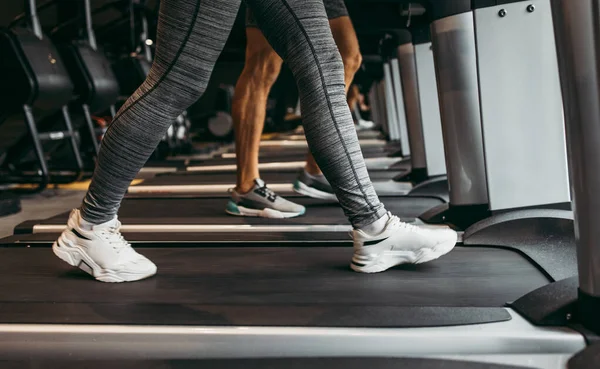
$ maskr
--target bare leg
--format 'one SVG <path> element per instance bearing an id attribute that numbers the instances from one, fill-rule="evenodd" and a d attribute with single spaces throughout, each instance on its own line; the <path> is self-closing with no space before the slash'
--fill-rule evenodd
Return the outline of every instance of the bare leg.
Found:
<path id="1" fill-rule="evenodd" d="M 355 111 L 357 104 L 359 104 L 360 93 L 358 87 L 355 85 L 351 85 L 350 89 L 347 87 L 348 90 L 347 95 L 347 100 L 351 111 Z"/>
<path id="2" fill-rule="evenodd" d="M 272 48 L 259 29 L 248 26 L 246 30 L 247 42 L 245 66 L 236 86 L 232 110 L 235 132 L 237 171 L 237 185 L 236 190 L 240 193 L 245 193 L 251 190 L 254 185 L 254 180 L 260 177 L 258 167 L 258 161 L 261 135 L 263 130 L 266 113 L 266 104 L 270 89 L 278 77 L 282 64 L 282 60 Z"/>

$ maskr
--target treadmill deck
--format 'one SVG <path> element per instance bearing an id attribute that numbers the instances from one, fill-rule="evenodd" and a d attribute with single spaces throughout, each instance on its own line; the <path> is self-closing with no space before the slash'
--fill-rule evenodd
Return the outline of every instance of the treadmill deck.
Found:
<path id="1" fill-rule="evenodd" d="M 121 284 L 106 284 L 93 281 L 89 275 L 60 261 L 48 247 L 38 248 L 0 248 L 0 323 L 59 324 L 140 324 L 353 327 L 387 327 L 440 326 L 502 320 L 509 318 L 503 313 L 491 310 L 480 311 L 476 308 L 498 308 L 528 292 L 548 283 L 548 279 L 526 259 L 515 252 L 495 248 L 462 247 L 432 263 L 414 266 L 401 266 L 382 274 L 366 275 L 352 272 L 349 267 L 352 250 L 348 248 L 315 247 L 311 248 L 287 247 L 154 248 L 138 250 L 158 265 L 158 276 L 137 283 Z"/>
<path id="2" fill-rule="evenodd" d="M 293 200 L 307 207 L 306 215 L 294 218 L 282 219 L 271 219 L 251 217 L 239 217 L 225 213 L 226 198 L 187 198 L 125 198 L 119 212 L 119 217 L 123 224 L 123 232 L 152 233 L 165 232 L 176 238 L 183 233 L 204 232 L 208 233 L 225 232 L 221 240 L 225 242 L 236 240 L 239 234 L 257 234 L 262 237 L 271 238 L 267 233 L 275 234 L 279 233 L 287 235 L 284 239 L 290 241 L 319 241 L 321 237 L 305 233 L 311 231 L 321 235 L 325 232 L 337 233 L 336 240 L 350 240 L 348 233 L 351 227 L 338 203 L 306 198 L 297 198 Z M 415 221 L 414 217 L 440 204 L 441 200 L 433 198 L 405 197 L 390 198 L 381 198 L 388 210 L 409 222 Z M 28 221 L 16 227 L 16 233 L 29 233 L 60 232 L 64 228 L 69 212 L 43 220 Z"/>

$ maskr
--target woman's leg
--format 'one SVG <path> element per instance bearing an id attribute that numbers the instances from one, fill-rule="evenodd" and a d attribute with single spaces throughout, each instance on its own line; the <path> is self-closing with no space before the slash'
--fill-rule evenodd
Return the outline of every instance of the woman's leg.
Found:
<path id="1" fill-rule="evenodd" d="M 238 11 L 240 0 L 163 0 L 160 7 L 156 53 L 151 70 L 145 81 L 118 112 L 103 140 L 92 182 L 81 209 L 83 219 L 91 223 L 99 224 L 113 219 L 130 184 L 144 165 L 173 121 L 202 95 L 206 88 L 215 63 L 225 44 Z"/>
<path id="2" fill-rule="evenodd" d="M 149 74 L 145 81 L 117 113 L 102 142 L 97 164 L 90 187 L 86 195 L 81 209 L 72 211 L 67 228 L 53 246 L 54 253 L 64 261 L 87 272 L 100 281 L 119 282 L 139 280 L 156 274 L 156 266 L 146 258 L 134 251 L 121 235 L 116 215 L 122 200 L 131 182 L 146 162 L 175 118 L 199 98 L 205 90 L 215 63 L 224 46 L 236 17 L 241 0 L 162 0 L 160 8 L 155 59 Z"/>
<path id="3" fill-rule="evenodd" d="M 346 100 L 343 63 L 331 31 L 322 0 L 246 0 L 247 5 L 251 8 L 263 33 L 274 49 L 287 62 L 295 76 L 299 90 L 304 127 L 309 147 L 319 166 L 334 189 L 344 211 L 355 228 L 362 228 L 385 216 L 386 210 L 379 200 L 371 183 L 363 158 L 350 112 Z"/>
<path id="4" fill-rule="evenodd" d="M 351 85 L 355 75 L 362 63 L 362 56 L 360 52 L 359 44 L 355 30 L 349 16 L 345 15 L 328 20 L 331 28 L 333 38 L 340 53 L 344 67 L 344 80 L 346 88 L 346 95 L 348 96 L 348 89 Z M 305 171 L 313 176 L 322 175 L 322 173 L 311 153 L 309 151 L 306 161 Z M 345 8 L 343 1 L 331 1 L 324 3 L 325 7 L 329 4 L 331 6 L 335 5 L 339 8 L 341 7 Z M 349 101 L 347 97 L 346 101 Z"/>
<path id="5" fill-rule="evenodd" d="M 245 0 L 252 10 L 263 33 L 274 49 L 290 67 L 296 79 L 299 90 L 305 132 L 309 147 L 322 171 L 331 184 L 342 207 L 355 229 L 353 233 L 355 251 L 351 266 L 354 270 L 362 272 L 379 272 L 401 263 L 420 263 L 432 260 L 450 251 L 455 245 L 457 238 L 456 232 L 449 230 L 432 230 L 411 226 L 388 214 L 377 196 L 369 178 L 345 95 L 344 67 L 329 26 L 322 0 Z"/>

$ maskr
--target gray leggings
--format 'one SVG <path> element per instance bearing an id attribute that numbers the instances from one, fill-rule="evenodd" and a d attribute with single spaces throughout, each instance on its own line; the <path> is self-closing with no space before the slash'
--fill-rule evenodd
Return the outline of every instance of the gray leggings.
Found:
<path id="1" fill-rule="evenodd" d="M 96 225 L 113 219 L 131 182 L 146 162 L 175 118 L 199 98 L 205 90 L 215 63 L 224 46 L 236 17 L 241 0 L 161 0 L 155 58 L 150 72 L 145 81 L 120 109 L 105 135 L 92 181 L 81 208 L 83 219 Z M 369 178 L 345 96 L 343 63 L 332 36 L 322 0 L 246 0 L 247 7 L 252 10 L 259 27 L 275 50 L 289 66 L 297 81 L 306 136 L 310 149 L 327 179 L 332 185 L 343 209 L 352 224 L 358 228 L 368 225 L 382 217 L 386 211 L 377 196 Z"/>

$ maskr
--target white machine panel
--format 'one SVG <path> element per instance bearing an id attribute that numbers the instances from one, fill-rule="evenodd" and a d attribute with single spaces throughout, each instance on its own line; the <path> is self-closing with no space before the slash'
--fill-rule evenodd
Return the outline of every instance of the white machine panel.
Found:
<path id="1" fill-rule="evenodd" d="M 399 125 L 397 117 L 398 117 L 395 104 L 395 100 L 393 86 L 392 76 L 390 67 L 389 63 L 384 63 L 383 67 L 384 69 L 384 91 L 385 95 L 384 104 L 387 117 L 388 127 L 390 131 L 390 138 L 393 140 L 398 140 L 399 136 L 398 125 Z"/>
<path id="2" fill-rule="evenodd" d="M 421 116 L 422 122 L 428 173 L 431 176 L 442 175 L 446 174 L 446 166 L 444 154 L 443 138 L 441 124 L 441 119 L 433 54 L 431 43 L 415 45 L 415 55 L 417 67 L 417 75 L 419 87 L 419 97 L 421 109 Z"/>
<path id="3" fill-rule="evenodd" d="M 570 201 L 570 197 L 561 93 L 550 4 L 548 0 L 539 0 L 508 4 L 475 10 L 475 18 L 483 137 L 490 206 L 492 210 L 497 210 L 565 202 Z"/>
<path id="4" fill-rule="evenodd" d="M 393 87 L 395 99 L 395 103 L 397 115 L 398 129 L 401 145 L 402 155 L 406 156 L 410 155 L 410 146 L 408 133 L 406 113 L 400 72 L 398 59 L 394 58 L 390 60 L 390 67 L 392 75 Z"/>

